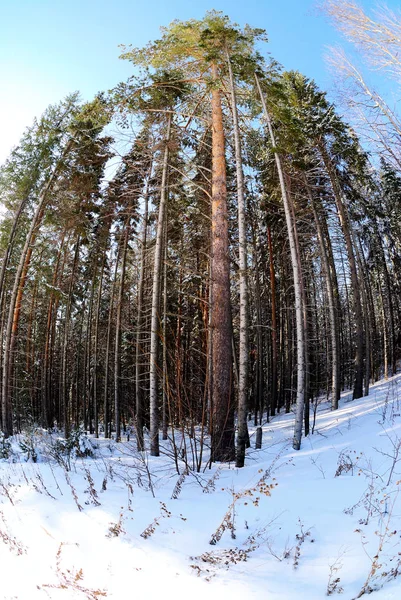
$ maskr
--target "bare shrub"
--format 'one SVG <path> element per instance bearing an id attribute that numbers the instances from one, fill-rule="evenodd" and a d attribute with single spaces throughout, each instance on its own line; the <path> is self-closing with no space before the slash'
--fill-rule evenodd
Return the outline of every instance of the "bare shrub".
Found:
<path id="1" fill-rule="evenodd" d="M 82 593 L 87 600 L 98 600 L 98 598 L 107 596 L 105 590 L 96 589 L 96 590 L 85 587 L 82 582 L 84 574 L 82 568 L 77 570 L 62 567 L 62 552 L 63 548 L 66 544 L 62 542 L 59 547 L 56 556 L 56 572 L 58 579 L 58 584 L 45 584 L 41 587 L 45 588 L 65 590 L 70 590 Z"/>

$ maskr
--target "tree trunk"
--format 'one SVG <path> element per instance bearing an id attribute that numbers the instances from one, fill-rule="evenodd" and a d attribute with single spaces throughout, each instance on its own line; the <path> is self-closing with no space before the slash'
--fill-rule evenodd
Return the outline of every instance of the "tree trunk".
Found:
<path id="1" fill-rule="evenodd" d="M 54 291 L 64 271 L 66 255 L 65 248 L 68 247 L 68 240 L 66 245 L 65 240 L 66 233 L 64 231 L 61 241 L 56 261 L 52 282 L 52 290 L 50 296 L 47 314 L 47 321 L 43 365 L 42 388 L 42 425 L 49 428 L 53 426 L 54 411 L 50 411 L 51 368 L 51 359 L 52 355 L 51 348 L 53 336 L 53 326 L 56 316 L 56 312 L 55 308 L 58 303 Z M 61 257 L 64 250 L 64 256 L 61 268 L 60 267 Z"/>
<path id="2" fill-rule="evenodd" d="M 106 259 L 106 247 L 104 250 L 98 285 L 96 304 L 95 329 L 94 336 L 94 367 L 93 380 L 93 399 L 94 433 L 97 439 L 99 436 L 99 404 L 98 391 L 99 387 L 98 383 L 99 371 L 98 345 L 99 333 L 100 308 L 103 289 L 103 282 Z"/>
<path id="3" fill-rule="evenodd" d="M 163 340 L 163 368 L 162 366 L 163 374 L 162 391 L 163 395 L 162 408 L 162 440 L 168 440 L 168 427 L 170 412 L 168 408 L 170 400 L 167 365 L 167 227 L 165 227 L 164 254 L 163 285 Z"/>
<path id="4" fill-rule="evenodd" d="M 65 438 L 69 437 L 70 430 L 69 411 L 69 398 L 70 392 L 67 384 L 69 379 L 67 375 L 67 353 L 69 337 L 69 331 L 72 301 L 73 290 L 76 270 L 78 262 L 80 245 L 80 237 L 78 236 L 75 246 L 75 250 L 71 274 L 64 321 L 64 331 L 62 351 L 62 394 L 63 410 L 64 432 Z"/>
<path id="5" fill-rule="evenodd" d="M 151 456 L 159 456 L 159 416 L 157 376 L 158 364 L 158 353 L 160 329 L 159 325 L 160 297 L 160 284 L 163 249 L 163 237 L 165 216 L 167 200 L 167 181 L 169 150 L 170 133 L 171 129 L 171 113 L 169 113 L 167 126 L 162 171 L 162 177 L 155 250 L 152 293 L 151 322 L 150 359 L 150 440 L 150 452 Z"/>
<path id="6" fill-rule="evenodd" d="M 287 231 L 289 241 L 293 274 L 295 297 L 296 334 L 297 344 L 297 382 L 296 407 L 293 448 L 298 451 L 301 445 L 302 427 L 304 415 L 305 395 L 305 355 L 304 314 L 302 298 L 302 274 L 300 269 L 300 265 L 295 236 L 296 223 L 292 220 L 292 201 L 290 196 L 287 192 L 280 154 L 275 150 L 276 144 L 273 129 L 265 100 L 260 85 L 257 75 L 255 73 L 255 78 L 268 127 L 269 134 L 275 157 L 276 165 L 279 177 L 281 191 L 286 221 Z"/>
<path id="7" fill-rule="evenodd" d="M 111 337 L 114 308 L 114 303 L 116 284 L 117 280 L 118 266 L 120 258 L 121 246 L 119 242 L 118 246 L 113 281 L 111 290 L 109 312 L 107 331 L 106 344 L 105 369 L 104 386 L 104 437 L 107 438 L 111 437 L 111 427 L 109 395 L 109 371 L 110 355 Z"/>
<path id="8" fill-rule="evenodd" d="M 124 283 L 126 263 L 127 251 L 130 227 L 129 216 L 125 226 L 124 239 L 122 252 L 120 278 L 116 316 L 115 346 L 114 367 L 114 402 L 116 437 L 117 442 L 121 441 L 121 424 L 120 415 L 121 393 L 121 321 L 124 287 Z"/>
<path id="9" fill-rule="evenodd" d="M 330 180 L 337 208 L 340 223 L 343 233 L 346 245 L 348 259 L 350 270 L 356 330 L 355 379 L 353 394 L 353 399 L 357 399 L 363 397 L 364 361 L 364 324 L 360 288 L 356 263 L 352 239 L 351 227 L 347 209 L 342 199 L 342 191 L 335 168 L 321 139 L 318 143 L 318 148 Z"/>
<path id="10" fill-rule="evenodd" d="M 388 334 L 388 344 L 389 352 L 387 352 L 389 360 L 388 361 L 391 365 L 391 374 L 396 375 L 396 364 L 395 341 L 394 310 L 391 287 L 391 282 L 381 237 L 374 216 L 374 230 L 378 252 L 376 259 L 378 270 L 383 272 L 385 289 L 385 295 L 387 299 L 388 313 L 388 326 L 387 323 L 387 319 L 384 320 L 384 327 L 389 329 Z M 382 295 L 382 286 L 380 281 L 379 284 Z M 386 373 L 386 379 L 388 376 L 388 367 Z"/>
<path id="11" fill-rule="evenodd" d="M 92 276 L 90 297 L 88 310 L 86 332 L 85 355 L 84 370 L 85 374 L 83 384 L 84 389 L 83 398 L 84 399 L 83 406 L 84 428 L 89 430 L 90 434 L 93 434 L 92 405 L 91 399 L 92 395 L 92 380 L 92 332 L 93 308 L 95 293 L 95 287 L 97 272 L 97 268 L 96 261 L 93 261 L 93 272 Z"/>
<path id="12" fill-rule="evenodd" d="M 240 468 L 244 466 L 246 444 L 249 437 L 247 423 L 248 368 L 249 347 L 248 334 L 248 280 L 246 219 L 245 190 L 243 172 L 241 142 L 238 118 L 238 114 L 234 79 L 229 55 L 227 52 L 231 97 L 231 102 L 235 148 L 236 175 L 237 183 L 238 215 L 239 249 L 239 278 L 240 300 L 239 350 L 238 373 L 238 427 L 236 451 L 236 467 Z"/>
<path id="13" fill-rule="evenodd" d="M 138 450 L 143 451 L 144 447 L 143 431 L 144 425 L 144 397 L 142 376 L 143 372 L 144 349 L 143 332 L 142 330 L 144 321 L 143 314 L 144 285 L 145 279 L 145 266 L 147 238 L 148 218 L 149 188 L 149 182 L 152 172 L 152 164 L 151 164 L 146 184 L 144 196 L 143 223 L 140 244 L 141 249 L 140 254 L 139 277 L 137 299 L 137 319 L 135 365 L 135 387 L 136 409 L 135 413 L 136 433 Z"/>
<path id="14" fill-rule="evenodd" d="M 331 356 L 332 362 L 331 366 L 332 380 L 332 389 L 331 406 L 332 410 L 338 409 L 338 403 L 340 396 L 340 365 L 339 342 L 339 336 L 338 317 L 336 308 L 330 268 L 325 245 L 323 233 L 320 221 L 320 217 L 317 211 L 315 201 L 306 177 L 304 175 L 304 180 L 312 210 L 318 239 L 323 272 L 325 279 L 329 312 L 330 333 L 331 341 Z"/>
<path id="15" fill-rule="evenodd" d="M 276 297 L 276 280 L 273 256 L 273 248 L 271 232 L 271 228 L 269 226 L 267 229 L 268 238 L 269 258 L 270 282 L 271 290 L 271 308 L 272 330 L 272 373 L 271 404 L 271 413 L 273 416 L 278 408 L 277 387 L 277 375 L 278 371 L 277 369 L 278 359 L 277 336 L 277 320 Z"/>
<path id="16" fill-rule="evenodd" d="M 235 459 L 235 444 L 234 419 L 232 397 L 232 331 L 230 287 L 230 267 L 228 229 L 228 218 L 226 178 L 225 138 L 221 100 L 221 92 L 218 86 L 218 73 L 216 65 L 212 66 L 212 74 L 215 84 L 212 90 L 212 237 L 211 245 L 212 265 L 212 294 L 213 304 L 211 308 L 212 312 L 212 380 L 213 384 L 212 401 L 212 443 L 211 461 L 230 461 Z"/>

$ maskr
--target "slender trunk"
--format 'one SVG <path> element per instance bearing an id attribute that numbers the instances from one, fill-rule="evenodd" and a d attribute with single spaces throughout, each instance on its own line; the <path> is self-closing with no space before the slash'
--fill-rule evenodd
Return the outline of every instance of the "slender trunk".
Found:
<path id="1" fill-rule="evenodd" d="M 151 456 L 159 456 L 159 414 L 157 380 L 158 358 L 159 324 L 160 294 L 160 280 L 163 251 L 163 238 L 164 224 L 167 200 L 167 181 L 169 150 L 170 133 L 171 129 L 171 113 L 169 113 L 167 125 L 162 171 L 162 176 L 161 189 L 155 249 L 152 294 L 151 323 L 150 358 L 150 451 Z"/>
<path id="2" fill-rule="evenodd" d="M 53 314 L 49 344 L 49 362 L 48 385 L 48 395 L 53 413 L 57 421 L 57 426 L 62 426 L 63 418 L 62 411 L 63 407 L 62 394 L 62 371 L 61 367 L 62 347 L 63 338 L 62 333 L 62 318 L 60 315 L 59 326 L 57 326 L 58 309 L 60 301 L 60 297 L 56 296 L 53 308 Z M 66 241 L 62 266 L 60 271 L 59 282 L 59 286 L 61 286 L 64 276 L 66 265 L 70 256 L 70 244 L 72 233 Z M 58 374 L 59 376 L 57 382 L 54 374 L 54 367 L 57 361 L 58 356 Z"/>
<path id="3" fill-rule="evenodd" d="M 348 389 L 350 389 L 352 382 L 352 377 L 351 370 L 348 366 L 350 363 L 349 357 L 351 356 L 353 347 L 352 340 L 352 334 L 353 330 L 351 322 L 351 306 L 349 296 L 347 281 L 347 277 L 345 269 L 344 259 L 342 251 L 340 249 L 340 256 L 344 285 L 346 304 L 346 309 L 345 311 L 347 319 L 348 334 L 347 345 L 347 349 L 345 359 L 347 365 L 348 375 L 346 384 Z"/>
<path id="4" fill-rule="evenodd" d="M 89 429 L 90 434 L 93 434 L 92 405 L 91 399 L 92 395 L 92 380 L 93 382 L 92 373 L 93 375 L 92 366 L 92 332 L 93 308 L 95 293 L 95 287 L 97 272 L 97 265 L 95 260 L 93 266 L 93 274 L 88 312 L 86 332 L 86 348 L 85 352 L 86 356 L 85 367 L 85 372 L 84 387 L 85 385 L 84 398 L 86 395 L 86 404 L 84 401 L 84 427 Z"/>
<path id="5" fill-rule="evenodd" d="M 369 392 L 370 376 L 370 317 L 369 310 L 368 295 L 366 290 L 369 285 L 370 287 L 369 274 L 367 270 L 362 246 L 359 240 L 359 248 L 358 246 L 358 241 L 354 235 L 353 240 L 355 249 L 355 253 L 359 268 L 361 274 L 365 274 L 361 283 L 361 292 L 362 306 L 364 318 L 365 334 L 365 360 L 364 383 L 364 396 L 368 396 Z"/>
<path id="6" fill-rule="evenodd" d="M 183 274 L 182 265 L 180 264 L 179 269 L 177 299 L 177 317 L 176 328 L 175 351 L 175 375 L 176 397 L 176 424 L 178 428 L 182 425 L 184 416 L 183 411 L 183 403 L 182 392 L 184 388 L 183 384 L 182 363 L 182 344 L 181 340 L 182 322 L 182 288 Z M 182 241 L 181 243 L 181 250 L 182 248 Z"/>
<path id="7" fill-rule="evenodd" d="M 208 316 L 207 327 L 208 331 L 207 346 L 207 419 L 208 433 L 212 435 L 212 427 L 213 417 L 212 413 L 213 405 L 213 338 L 212 327 L 213 303 L 212 266 L 212 261 L 210 256 L 209 269 L 209 278 L 208 301 Z"/>
<path id="8" fill-rule="evenodd" d="M 104 437 L 107 438 L 111 437 L 111 427 L 109 395 L 109 370 L 110 356 L 111 336 L 114 307 L 115 292 L 117 279 L 118 266 L 120 258 L 121 245 L 119 242 L 118 246 L 113 281 L 111 290 L 109 311 L 107 331 L 106 342 L 105 370 L 104 383 Z"/>
<path id="9" fill-rule="evenodd" d="M 304 362 L 305 366 L 304 375 L 304 428 L 305 436 L 309 435 L 310 399 L 310 384 L 309 361 L 309 325 L 307 315 L 307 300 L 305 283 L 302 271 L 301 254 L 301 250 L 296 222 L 295 207 L 292 201 L 290 203 L 291 214 L 293 223 L 294 238 L 298 265 L 298 270 L 300 277 L 301 305 L 302 305 L 304 348 Z M 287 186 L 289 199 L 291 199 L 290 181 L 288 177 L 288 182 Z"/>
<path id="10" fill-rule="evenodd" d="M 256 341 L 257 353 L 255 363 L 255 388 L 256 386 L 254 401 L 255 406 L 259 411 L 259 419 L 262 423 L 263 416 L 264 404 L 263 400 L 264 384 L 263 359 L 264 354 L 263 341 L 263 330 L 262 325 L 263 321 L 262 312 L 261 289 L 259 270 L 259 265 L 257 244 L 256 231 L 255 216 L 252 214 L 252 229 L 252 246 L 255 290 L 254 288 L 255 301 L 256 323 Z M 267 419 L 269 419 L 269 409 L 274 411 L 271 400 L 267 408 Z"/>
<path id="11" fill-rule="evenodd" d="M 336 323 L 338 354 L 338 379 L 339 383 L 338 394 L 338 400 L 340 399 L 341 383 L 341 364 L 343 363 L 341 349 L 341 338 L 344 339 L 344 329 L 341 325 L 341 306 L 339 288 L 337 273 L 334 258 L 333 248 L 329 231 L 326 215 L 324 215 L 320 222 L 320 226 L 325 242 L 325 246 L 329 272 L 333 294 L 334 310 L 336 318 Z"/>
<path id="12" fill-rule="evenodd" d="M 353 399 L 357 399 L 363 397 L 364 359 L 364 324 L 360 288 L 354 250 L 352 240 L 351 226 L 347 209 L 343 201 L 341 188 L 335 168 L 321 139 L 318 143 L 318 148 L 330 180 L 335 200 L 340 223 L 345 240 L 350 270 L 355 319 L 356 333 L 355 376 L 355 380 L 353 394 Z"/>
<path id="13" fill-rule="evenodd" d="M 294 284 L 295 298 L 296 331 L 297 345 L 297 384 L 295 421 L 293 445 L 295 450 L 299 450 L 301 445 L 302 427 L 304 414 L 305 396 L 305 351 L 304 320 L 302 296 L 302 274 L 299 265 L 299 257 L 297 251 L 295 235 L 296 224 L 292 218 L 292 201 L 290 196 L 287 192 L 280 154 L 275 150 L 276 144 L 270 117 L 257 75 L 255 73 L 255 78 L 268 127 L 271 143 L 274 150 L 275 160 L 279 178 L 290 248 Z"/>
<path id="14" fill-rule="evenodd" d="M 238 391 L 238 426 L 236 456 L 236 467 L 243 467 L 245 460 L 245 450 L 248 437 L 247 418 L 248 370 L 249 343 L 248 336 L 248 280 L 246 220 L 245 193 L 242 159 L 242 154 L 235 85 L 230 58 L 227 52 L 227 59 L 229 74 L 234 137 L 237 187 L 238 211 L 239 255 L 240 324 L 239 329 Z"/>
<path id="15" fill-rule="evenodd" d="M 384 297 L 381 286 L 379 280 L 377 284 L 380 298 L 380 309 L 382 322 L 383 342 L 382 347 L 383 345 L 383 361 L 384 377 L 387 381 L 389 376 L 388 361 L 388 339 L 387 324 L 385 310 L 385 306 Z"/>
<path id="16" fill-rule="evenodd" d="M 42 423 L 44 427 L 53 427 L 54 411 L 50 411 L 50 404 L 51 358 L 52 356 L 51 347 L 53 328 L 53 322 L 56 317 L 55 307 L 58 303 L 56 299 L 55 290 L 57 284 L 63 273 L 66 257 L 65 247 L 68 247 L 68 241 L 65 245 L 65 238 L 66 234 L 64 231 L 61 241 L 59 250 L 57 256 L 52 282 L 52 290 L 50 296 L 47 315 L 47 320 L 43 366 L 42 389 Z M 64 253 L 62 265 L 60 270 L 60 264 L 63 253 Z"/>
<path id="17" fill-rule="evenodd" d="M 93 405 L 94 427 L 94 434 L 97 439 L 99 436 L 99 397 L 98 399 L 99 389 L 98 381 L 99 373 L 98 343 L 99 337 L 99 331 L 100 311 L 101 301 L 103 290 L 103 286 L 104 272 L 106 260 L 106 247 L 104 250 L 98 285 L 96 304 L 95 329 L 94 336 L 94 355 L 93 392 Z"/>
<path id="18" fill-rule="evenodd" d="M 75 250 L 69 286 L 64 322 L 64 331 L 62 351 L 62 393 L 63 409 L 64 431 L 65 438 L 69 437 L 70 430 L 69 413 L 69 395 L 67 371 L 67 353 L 69 337 L 70 318 L 71 314 L 72 300 L 76 269 L 78 263 L 80 244 L 80 237 L 78 236 L 75 246 Z"/>
<path id="19" fill-rule="evenodd" d="M 163 287 L 164 285 L 163 294 L 163 369 L 163 377 L 162 390 L 163 394 L 162 411 L 162 440 L 168 440 L 168 419 L 169 387 L 168 382 L 167 359 L 167 226 L 165 229 L 164 252 Z"/>
<path id="20" fill-rule="evenodd" d="M 36 368 L 35 365 L 33 338 L 33 332 L 35 328 L 34 321 L 34 315 L 36 311 L 36 306 L 38 287 L 38 279 L 36 276 L 32 294 L 31 305 L 29 313 L 28 324 L 26 338 L 26 374 L 28 378 L 30 390 L 30 399 L 32 415 L 36 421 L 37 416 L 34 404 L 35 386 L 34 376 Z"/>
<path id="21" fill-rule="evenodd" d="M 365 289 L 366 293 L 367 302 L 369 318 L 369 331 L 368 333 L 369 337 L 370 357 L 369 362 L 370 366 L 371 380 L 374 384 L 377 380 L 378 361 L 377 359 L 379 347 L 378 346 L 377 323 L 375 307 L 372 290 L 374 289 L 374 285 L 371 280 Z M 367 268 L 366 262 L 364 259 L 365 271 Z"/>
<path id="22" fill-rule="evenodd" d="M 392 289 L 390 278 L 383 246 L 376 222 L 374 222 L 374 229 L 376 240 L 376 244 L 379 251 L 376 261 L 379 271 L 383 271 L 388 310 L 388 327 L 389 331 L 388 335 L 389 349 L 388 356 L 389 354 L 389 362 L 391 365 L 392 376 L 396 374 L 396 363 L 395 340 L 394 309 L 391 289 Z M 384 322 L 387 323 L 387 318 Z M 380 290 L 382 287 L 380 283 Z M 387 377 L 388 375 L 388 368 L 387 370 Z"/>
<path id="23" fill-rule="evenodd" d="M 331 345 L 331 357 L 332 389 L 331 406 L 332 410 L 338 409 L 338 403 L 340 396 L 340 367 L 339 344 L 339 331 L 337 314 L 329 262 L 319 215 L 316 208 L 316 204 L 311 190 L 307 181 L 306 176 L 304 176 L 304 180 L 312 210 L 318 239 L 323 272 L 325 280 L 328 301 Z"/>
<path id="24" fill-rule="evenodd" d="M 137 299 L 137 320 L 135 366 L 135 387 L 136 409 L 135 413 L 136 419 L 136 433 L 138 450 L 143 451 L 144 447 L 143 431 L 144 425 L 144 397 L 142 376 L 143 372 L 143 363 L 145 354 L 144 350 L 143 331 L 142 332 L 144 322 L 143 311 L 144 288 L 145 278 L 145 266 L 147 238 L 148 218 L 149 186 L 149 182 L 152 171 L 152 164 L 151 164 L 146 184 L 144 196 L 144 203 L 143 224 L 140 245 L 141 250 L 140 253 L 139 277 Z"/>
<path id="25" fill-rule="evenodd" d="M 273 248 L 271 230 L 269 226 L 267 229 L 268 238 L 269 260 L 271 295 L 271 308 L 272 330 L 272 377 L 271 400 L 271 414 L 274 415 L 277 408 L 278 410 L 277 385 L 277 363 L 278 359 L 277 336 L 277 320 L 276 297 L 276 279 L 273 256 Z"/>
<path id="26" fill-rule="evenodd" d="M 85 397 L 85 349 L 84 352 L 83 360 L 81 361 L 81 352 L 85 318 L 86 306 L 86 301 L 84 301 L 81 311 L 82 314 L 80 320 L 78 338 L 75 343 L 76 352 L 75 354 L 76 358 L 74 364 L 74 368 L 70 376 L 69 391 L 69 396 L 68 419 L 71 415 L 69 422 L 70 426 L 71 421 L 75 428 L 79 428 L 80 422 L 80 399 Z M 82 404 L 82 413 L 83 421 L 85 418 L 85 399 Z M 80 379 L 81 362 L 83 363 L 82 378 Z M 86 300 L 86 296 L 87 288 L 85 287 L 84 296 Z M 84 420 L 84 427 L 86 431 L 86 424 Z M 78 317 L 75 322 L 78 323 Z"/>
<path id="27" fill-rule="evenodd" d="M 118 295 L 116 317 L 115 345 L 114 368 L 114 403 L 116 435 L 116 440 L 117 442 L 121 441 L 121 424 L 120 415 L 121 393 L 121 323 L 122 309 L 124 290 L 124 283 L 126 264 L 127 250 L 130 226 L 128 217 L 128 221 L 125 226 L 124 239 L 122 251 L 121 266 L 119 290 Z"/>

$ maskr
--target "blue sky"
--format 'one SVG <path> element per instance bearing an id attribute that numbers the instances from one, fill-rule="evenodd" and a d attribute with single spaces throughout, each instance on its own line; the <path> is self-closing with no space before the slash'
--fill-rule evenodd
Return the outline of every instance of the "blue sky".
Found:
<path id="1" fill-rule="evenodd" d="M 266 29 L 270 40 L 268 48 L 272 55 L 288 69 L 298 69 L 326 90 L 331 84 L 324 60 L 326 46 L 341 42 L 338 34 L 315 9 L 317 0 L 113 0 L 0 0 L 0 163 L 4 160 L 13 145 L 17 143 L 24 128 L 50 104 L 57 102 L 70 92 L 79 90 L 84 99 L 90 99 L 97 91 L 112 88 L 118 81 L 126 79 L 132 72 L 129 63 L 119 60 L 119 44 L 143 45 L 148 41 L 158 37 L 160 25 L 167 25 L 174 19 L 202 18 L 206 10 L 214 9 L 221 10 L 241 25 L 246 23 Z M 373 0 L 362 0 L 361 4 L 367 9 L 374 5 Z M 394 7 L 398 5 L 397 0 L 391 0 L 386 3 Z"/>

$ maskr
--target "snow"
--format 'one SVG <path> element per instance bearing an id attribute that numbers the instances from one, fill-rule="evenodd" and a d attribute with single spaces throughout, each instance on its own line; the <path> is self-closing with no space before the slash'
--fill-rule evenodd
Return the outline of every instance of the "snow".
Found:
<path id="1" fill-rule="evenodd" d="M 1 599 L 132 598 L 144 593 L 149 598 L 231 599 L 320 600 L 326 597 L 329 585 L 332 593 L 349 600 L 358 596 L 364 586 L 378 600 L 397 600 L 401 598 L 401 517 L 401 375 L 372 386 L 369 397 L 354 401 L 344 394 L 338 411 L 332 412 L 324 401 L 318 407 L 314 434 L 303 440 L 301 451 L 292 451 L 293 414 L 279 415 L 263 426 L 263 450 L 248 449 L 245 469 L 235 469 L 233 465 L 219 465 L 186 474 L 183 460 L 179 460 L 180 476 L 176 471 L 169 442 L 164 442 L 161 458 L 138 454 L 133 443 L 91 439 L 95 456 L 87 458 L 88 442 L 71 455 L 70 463 L 57 454 L 60 445 L 55 436 L 36 431 L 12 439 L 12 455 L 0 461 L 0 529 Z M 33 462 L 29 446 L 35 446 L 37 462 Z M 251 429 L 252 446 L 255 431 Z"/>

